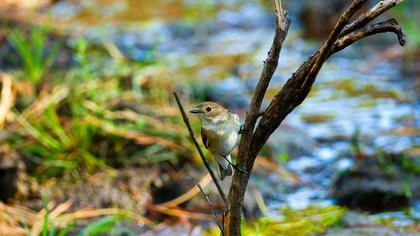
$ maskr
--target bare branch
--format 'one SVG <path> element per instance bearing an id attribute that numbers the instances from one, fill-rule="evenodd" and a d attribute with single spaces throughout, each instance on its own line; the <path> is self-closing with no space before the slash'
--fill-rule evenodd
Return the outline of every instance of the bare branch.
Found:
<path id="1" fill-rule="evenodd" d="M 286 13 L 281 7 L 281 0 L 276 0 L 277 13 L 276 28 L 274 38 L 262 71 L 258 83 L 251 99 L 250 107 L 245 120 L 242 131 L 242 134 L 239 146 L 239 150 L 242 150 L 246 153 L 250 146 L 253 131 L 257 120 L 260 115 L 261 104 L 273 75 L 277 67 L 281 49 L 288 32 L 289 27 L 291 22 Z M 239 153 L 237 163 L 239 168 L 246 171 L 245 167 L 247 160 L 246 156 Z"/>
<path id="2" fill-rule="evenodd" d="M 343 36 L 360 28 L 365 26 L 374 19 L 398 4 L 404 1 L 405 0 L 382 0 L 369 10 L 368 12 L 361 15 L 355 20 L 351 23 L 346 26 L 341 33 L 340 36 Z"/>
<path id="3" fill-rule="evenodd" d="M 341 32 L 352 16 L 361 8 L 363 4 L 367 2 L 367 0 L 354 0 L 348 9 L 343 12 L 340 17 L 334 28 L 330 34 L 328 38 L 319 50 L 319 55 L 308 74 L 307 78 L 301 86 L 301 88 L 305 88 L 305 90 L 309 90 L 315 78 L 323 64 L 324 61 L 326 60 L 333 45 L 339 36 Z"/>
<path id="4" fill-rule="evenodd" d="M 255 126 L 255 121 L 260 111 L 261 104 L 273 75 L 278 66 L 278 62 L 283 43 L 287 35 L 289 27 L 291 22 L 286 13 L 283 9 L 277 9 L 278 15 L 277 13 L 276 29 L 272 44 L 267 56 L 266 60 L 257 85 L 252 98 L 249 112 L 253 115 L 252 120 Z M 276 0 L 276 3 L 281 1 L 280 0 Z M 282 14 L 278 13 L 282 11 Z M 278 4 L 281 6 L 281 3 Z"/>
<path id="5" fill-rule="evenodd" d="M 210 164 L 204 154 L 195 136 L 191 127 L 191 125 L 183 107 L 176 92 L 174 92 L 174 95 L 178 106 L 180 111 L 183 118 L 183 120 L 187 127 L 191 138 L 197 149 L 204 164 L 206 168 L 210 174 L 218 190 L 219 194 L 227 206 L 227 201 L 226 196 L 223 191 L 221 184 L 213 170 L 210 165 Z"/>
<path id="6" fill-rule="evenodd" d="M 214 221 L 215 221 L 220 230 L 222 235 L 224 235 L 224 231 L 222 225 L 222 224 L 219 220 L 214 209 L 210 199 L 208 195 L 205 193 L 200 184 L 197 185 L 197 186 L 202 194 L 203 196 L 206 200 L 211 210 L 214 217 Z"/>
<path id="7" fill-rule="evenodd" d="M 363 38 L 376 34 L 381 33 L 392 32 L 396 34 L 399 42 L 401 46 L 404 46 L 406 42 L 406 38 L 403 32 L 401 27 L 395 19 L 389 19 L 389 20 L 368 26 L 362 28 L 358 30 L 344 36 L 338 39 L 331 50 L 330 54 L 333 54 L 343 49 L 357 41 Z"/>
<path id="8" fill-rule="evenodd" d="M 252 141 L 251 154 L 254 158 L 272 133 L 280 124 L 286 116 L 306 98 L 317 75 L 324 62 L 330 54 L 329 53 L 340 33 L 353 15 L 358 11 L 367 0 L 354 0 L 350 6 L 343 12 L 328 38 L 317 52 L 304 63 L 297 70 L 278 93 L 273 98 L 261 119 L 256 130 Z M 249 163 L 249 167 L 253 165 L 253 163 Z M 252 162 L 255 160 L 248 160 Z"/>
<path id="9" fill-rule="evenodd" d="M 281 0 L 275 0 L 276 10 L 277 21 L 280 22 L 282 22 L 284 18 L 284 14 L 285 16 L 283 9 Z"/>
<path id="10" fill-rule="evenodd" d="M 240 235 L 240 213 L 242 209 L 242 204 L 247 184 L 252 168 L 248 164 L 250 158 L 256 160 L 250 155 L 249 150 L 251 146 L 254 128 L 257 120 L 260 115 L 261 104 L 273 75 L 277 67 L 280 53 L 283 43 L 287 35 L 290 24 L 290 20 L 287 16 L 287 12 L 282 9 L 280 0 L 276 0 L 276 6 L 277 10 L 276 19 L 276 28 L 273 41 L 262 71 L 260 77 L 259 81 L 252 96 L 249 109 L 246 116 L 244 124 L 241 131 L 241 137 L 238 148 L 237 167 L 247 172 L 245 174 L 235 171 L 233 176 L 229 194 L 229 201 L 230 205 L 227 207 L 227 211 L 223 214 L 223 222 L 226 235 Z"/>

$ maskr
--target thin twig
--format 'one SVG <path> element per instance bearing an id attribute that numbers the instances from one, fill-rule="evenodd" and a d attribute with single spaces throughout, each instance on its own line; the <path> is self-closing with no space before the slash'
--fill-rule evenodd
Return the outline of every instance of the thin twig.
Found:
<path id="1" fill-rule="evenodd" d="M 339 36 L 343 36 L 348 34 L 367 25 L 370 22 L 376 18 L 380 15 L 392 8 L 403 1 L 404 0 L 382 0 L 379 2 L 367 12 L 361 15 L 355 20 L 349 24 L 345 27 L 344 28 Z"/>
<path id="2" fill-rule="evenodd" d="M 214 221 L 215 221 L 220 230 L 222 235 L 224 235 L 224 231 L 222 225 L 222 224 L 219 220 L 214 209 L 210 199 L 208 195 L 205 193 L 200 184 L 197 185 L 197 186 L 202 194 L 203 196 L 206 200 L 212 212 L 214 217 Z"/>
<path id="3" fill-rule="evenodd" d="M 281 22 L 282 20 L 283 18 L 284 20 L 284 14 L 281 0 L 275 0 L 276 10 L 277 13 L 276 14 L 278 18 L 278 21 Z"/>
<path id="4" fill-rule="evenodd" d="M 308 84 L 312 84 L 316 77 L 323 64 L 328 57 L 329 56 L 329 52 L 338 38 L 343 29 L 347 24 L 350 18 L 361 8 L 363 4 L 367 2 L 367 0 L 354 0 L 352 3 L 341 15 L 335 26 L 327 39 L 319 50 L 319 55 L 316 59 L 311 69 L 306 76 L 307 78 L 303 84 L 302 83 L 302 88 L 309 89 L 311 88 Z"/>
<path id="5" fill-rule="evenodd" d="M 226 205 L 227 205 L 227 199 L 225 194 L 224 193 L 219 180 L 214 172 L 211 167 L 200 146 L 196 138 L 191 127 L 191 125 L 183 107 L 176 92 L 174 92 L 174 95 L 178 106 L 180 111 L 183 118 L 183 120 L 187 127 L 189 132 L 190 136 L 194 143 L 206 168 L 210 174 L 218 190 L 219 194 L 223 200 Z"/>
<path id="6" fill-rule="evenodd" d="M 396 34 L 399 42 L 401 46 L 404 46 L 406 42 L 406 38 L 403 32 L 401 27 L 395 19 L 389 19 L 389 20 L 375 24 L 363 27 L 338 39 L 335 43 L 330 52 L 332 54 L 337 52 L 343 49 L 357 41 L 363 38 L 376 34 L 381 33 L 392 32 Z"/>

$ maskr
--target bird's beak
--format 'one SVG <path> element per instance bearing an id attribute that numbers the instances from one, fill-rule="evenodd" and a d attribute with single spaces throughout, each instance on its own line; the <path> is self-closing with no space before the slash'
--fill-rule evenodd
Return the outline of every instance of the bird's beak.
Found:
<path id="1" fill-rule="evenodd" d="M 190 110 L 190 113 L 202 113 L 200 109 L 196 108 L 194 108 Z"/>

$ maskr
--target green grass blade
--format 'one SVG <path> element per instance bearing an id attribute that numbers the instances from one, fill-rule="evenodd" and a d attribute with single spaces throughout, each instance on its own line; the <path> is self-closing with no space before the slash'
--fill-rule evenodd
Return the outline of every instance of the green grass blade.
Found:
<path id="1" fill-rule="evenodd" d="M 68 137 L 61 124 L 58 116 L 55 110 L 55 107 L 51 106 L 46 109 L 45 114 L 44 112 L 45 118 L 50 122 L 44 122 L 59 139 L 62 144 L 62 146 L 67 146 L 70 142 L 70 138 Z"/>
<path id="2" fill-rule="evenodd" d="M 72 222 L 74 223 L 69 224 L 63 229 L 61 230 L 57 236 L 64 236 L 68 235 L 68 234 L 70 231 L 71 230 L 76 226 L 76 223 Z"/>
<path id="3" fill-rule="evenodd" d="M 114 225 L 123 218 L 119 215 L 114 215 L 116 216 L 110 216 L 104 217 L 90 224 L 81 232 L 80 232 L 78 236 L 95 236 L 101 233 L 107 232 Z"/>
<path id="4" fill-rule="evenodd" d="M 46 68 L 50 67 L 54 61 L 54 60 L 58 54 L 60 48 L 62 44 L 62 42 L 60 41 L 56 41 L 52 46 L 49 51 L 48 54 L 45 59 L 44 66 Z"/>
<path id="5" fill-rule="evenodd" d="M 46 147 L 58 150 L 61 150 L 62 148 L 61 144 L 52 137 L 44 132 L 40 132 L 34 127 L 24 118 L 20 115 L 17 115 L 17 119 L 20 124 L 25 128 L 28 133 L 36 139 L 42 144 Z"/>
<path id="6" fill-rule="evenodd" d="M 48 236 L 49 219 L 49 215 L 48 202 L 48 196 L 46 196 L 44 201 L 44 205 L 45 215 L 44 215 L 42 228 L 41 235 L 44 236 Z"/>
<path id="7" fill-rule="evenodd" d="M 45 45 L 46 35 L 41 27 L 34 27 L 30 32 L 30 38 L 32 43 L 32 47 L 33 59 L 36 66 L 37 64 L 39 69 L 42 65 L 43 67 L 44 51 Z"/>

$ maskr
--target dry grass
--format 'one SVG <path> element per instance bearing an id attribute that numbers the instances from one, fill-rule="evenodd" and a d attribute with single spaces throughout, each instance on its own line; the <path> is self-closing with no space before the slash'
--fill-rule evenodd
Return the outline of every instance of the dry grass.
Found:
<path id="1" fill-rule="evenodd" d="M 5 123 L 6 119 L 9 114 L 11 108 L 13 107 L 15 99 L 15 92 L 12 88 L 13 82 L 13 77 L 8 74 L 4 73 L 0 73 L 1 90 L 0 97 L 0 128 L 4 128 Z"/>
<path id="2" fill-rule="evenodd" d="M 45 209 L 40 210 L 38 212 L 28 208 L 20 206 L 16 206 L 6 205 L 0 202 L 0 235 L 8 235 L 12 236 L 27 235 L 31 235 L 35 236 L 40 235 L 44 222 L 44 217 L 46 213 Z M 142 216 L 124 209 L 115 208 L 93 209 L 82 209 L 72 212 L 66 212 L 72 205 L 72 201 L 68 201 L 58 205 L 52 203 L 48 204 L 49 212 L 48 218 L 50 227 L 54 225 L 55 227 L 62 228 L 76 221 L 95 218 L 110 215 L 116 215 L 123 214 L 134 220 L 139 224 L 145 225 L 146 224 L 152 224 L 149 220 Z"/>

